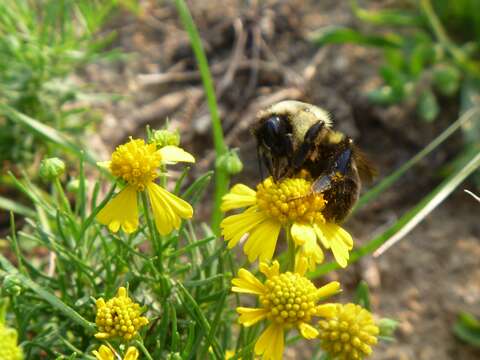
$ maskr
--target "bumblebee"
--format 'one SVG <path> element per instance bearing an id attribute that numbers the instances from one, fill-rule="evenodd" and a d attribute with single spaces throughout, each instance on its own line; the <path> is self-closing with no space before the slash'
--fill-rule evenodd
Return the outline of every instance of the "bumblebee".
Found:
<path id="1" fill-rule="evenodd" d="M 350 212 L 359 197 L 361 186 L 361 181 L 371 181 L 376 175 L 376 170 L 360 149 L 356 146 L 351 138 L 342 133 L 332 129 L 332 120 L 326 111 L 316 106 L 302 102 L 289 100 L 280 102 L 258 113 L 256 121 L 252 131 L 257 141 L 257 151 L 261 170 L 263 163 L 274 180 L 278 181 L 284 178 L 297 176 L 302 171 L 307 170 L 313 179 L 312 192 L 322 193 L 327 203 L 323 213 L 327 221 L 341 223 Z"/>

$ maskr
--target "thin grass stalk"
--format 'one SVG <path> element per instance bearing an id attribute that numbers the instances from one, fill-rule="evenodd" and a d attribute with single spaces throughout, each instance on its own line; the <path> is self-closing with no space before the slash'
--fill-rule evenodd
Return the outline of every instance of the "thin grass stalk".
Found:
<path id="1" fill-rule="evenodd" d="M 211 73 L 198 30 L 187 6 L 184 0 L 175 0 L 175 5 L 179 14 L 181 22 L 188 34 L 192 48 L 196 58 L 207 100 L 208 107 L 211 115 L 213 137 L 216 159 L 218 159 L 227 152 L 227 147 L 225 143 L 222 127 L 219 115 L 217 102 Z M 214 203 L 211 226 L 215 234 L 219 234 L 219 228 L 222 215 L 220 208 L 222 196 L 228 191 L 229 175 L 225 170 L 217 166 L 215 173 L 215 186 Z"/>

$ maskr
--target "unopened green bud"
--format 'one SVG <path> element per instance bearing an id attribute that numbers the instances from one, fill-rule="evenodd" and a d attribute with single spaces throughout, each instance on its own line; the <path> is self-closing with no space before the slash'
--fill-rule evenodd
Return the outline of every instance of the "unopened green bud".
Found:
<path id="1" fill-rule="evenodd" d="M 153 131 L 151 141 L 155 143 L 159 149 L 160 148 L 170 145 L 173 146 L 178 146 L 180 143 L 180 135 L 178 131 L 177 130 L 173 131 L 172 131 L 164 129 L 160 130 L 155 130 Z"/>
<path id="2" fill-rule="evenodd" d="M 217 167 L 222 169 L 231 175 L 235 175 L 243 170 L 243 164 L 239 157 L 236 149 L 233 149 L 224 154 L 218 159 L 216 163 Z"/>
<path id="3" fill-rule="evenodd" d="M 388 318 L 381 318 L 377 323 L 378 326 L 380 331 L 379 335 L 383 337 L 393 337 L 393 335 L 399 323 L 395 320 Z"/>
<path id="4" fill-rule="evenodd" d="M 76 194 L 79 190 L 80 186 L 80 182 L 79 179 L 73 179 L 68 182 L 66 187 L 67 191 Z"/>
<path id="5" fill-rule="evenodd" d="M 2 287 L 7 294 L 13 296 L 18 296 L 22 293 L 23 289 L 22 283 L 21 282 L 17 275 L 13 274 L 10 274 L 5 276 L 3 281 L 3 285 Z"/>
<path id="6" fill-rule="evenodd" d="M 48 181 L 52 181 L 61 176 L 65 171 L 65 163 L 59 158 L 54 157 L 52 158 L 43 159 L 40 165 L 39 175 L 43 180 Z"/>
<path id="7" fill-rule="evenodd" d="M 181 353 L 175 352 L 174 353 L 170 353 L 167 355 L 167 359 L 170 360 L 182 360 L 182 358 L 180 354 Z"/>

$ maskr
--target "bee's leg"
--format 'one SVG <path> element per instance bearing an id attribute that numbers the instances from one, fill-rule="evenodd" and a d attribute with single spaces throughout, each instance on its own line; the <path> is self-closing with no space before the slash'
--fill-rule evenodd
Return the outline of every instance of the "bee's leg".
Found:
<path id="1" fill-rule="evenodd" d="M 293 156 L 292 167 L 296 170 L 300 169 L 307 158 L 310 154 L 313 147 L 316 139 L 319 134 L 324 127 L 324 123 L 322 121 L 318 121 L 308 129 L 305 135 L 302 143 Z"/>

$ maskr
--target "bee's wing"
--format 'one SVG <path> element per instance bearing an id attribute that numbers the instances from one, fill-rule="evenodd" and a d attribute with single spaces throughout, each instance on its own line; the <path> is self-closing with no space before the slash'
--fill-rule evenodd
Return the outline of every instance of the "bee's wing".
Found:
<path id="1" fill-rule="evenodd" d="M 314 182 L 311 189 L 315 192 L 322 192 L 327 190 L 331 188 L 332 183 L 337 176 L 343 177 L 347 172 L 352 155 L 352 151 L 349 147 L 339 154 L 335 162 L 335 166 L 329 173 L 319 176 Z"/>
<path id="2" fill-rule="evenodd" d="M 355 145 L 354 144 L 352 148 L 353 152 L 353 158 L 357 167 L 358 173 L 361 180 L 370 183 L 377 177 L 378 171 L 371 161 L 360 148 Z"/>

